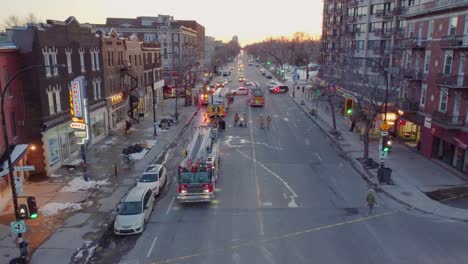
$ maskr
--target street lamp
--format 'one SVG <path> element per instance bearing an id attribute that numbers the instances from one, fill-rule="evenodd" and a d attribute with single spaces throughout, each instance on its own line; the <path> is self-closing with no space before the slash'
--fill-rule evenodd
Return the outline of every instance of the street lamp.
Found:
<path id="1" fill-rule="evenodd" d="M 14 169 L 12 164 L 10 146 L 9 147 L 8 131 L 6 126 L 6 122 L 4 104 L 5 94 L 9 87 L 12 82 L 20 75 L 30 70 L 41 68 L 45 68 L 52 67 L 50 68 L 59 67 L 67 67 L 62 64 L 56 64 L 54 65 L 40 65 L 30 66 L 22 69 L 12 76 L 12 78 L 6 83 L 5 87 L 1 92 L 1 101 L 0 106 L 1 112 L 2 126 L 2 130 L 6 147 L 6 154 L 8 169 L 8 176 L 10 180 L 15 216 L 16 221 L 20 220 L 22 219 L 19 210 L 18 202 L 18 198 L 16 190 L 16 184 L 13 173 Z M 18 242 L 20 246 L 20 257 L 27 257 L 27 250 L 22 250 L 24 245 L 28 245 L 24 243 L 23 244 L 22 233 L 18 233 Z"/>
<path id="2" fill-rule="evenodd" d="M 152 101 L 153 107 L 153 121 L 154 131 L 153 136 L 157 136 L 156 111 L 156 100 L 154 83 L 155 79 L 155 75 L 154 70 L 156 61 L 160 61 L 161 57 L 161 53 L 159 53 L 158 57 L 154 59 L 152 66 L 152 83 L 151 87 L 152 87 Z"/>

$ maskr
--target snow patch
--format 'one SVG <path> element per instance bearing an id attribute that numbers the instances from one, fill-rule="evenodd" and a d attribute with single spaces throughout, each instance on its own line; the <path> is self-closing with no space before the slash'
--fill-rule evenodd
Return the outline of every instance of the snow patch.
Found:
<path id="1" fill-rule="evenodd" d="M 141 152 L 130 154 L 129 157 L 131 160 L 139 160 L 143 159 L 145 155 L 149 152 L 149 149 L 143 149 Z"/>
<path id="2" fill-rule="evenodd" d="M 55 178 L 63 176 L 60 174 L 51 174 L 50 177 Z"/>
<path id="3" fill-rule="evenodd" d="M 50 216 L 58 214 L 60 211 L 64 210 L 68 210 L 73 211 L 80 210 L 82 209 L 82 205 L 78 203 L 70 203 L 72 202 L 66 203 L 61 203 L 51 202 L 53 203 L 48 203 L 45 205 L 39 208 L 39 213 L 44 216 Z"/>
<path id="4" fill-rule="evenodd" d="M 283 118 L 284 121 L 289 122 L 289 119 L 287 118 Z"/>
<path id="5" fill-rule="evenodd" d="M 149 148 L 151 148 L 156 144 L 157 140 L 146 140 L 146 144 L 147 144 Z"/>
<path id="6" fill-rule="evenodd" d="M 115 144 L 118 140 L 117 137 L 113 137 L 103 143 L 106 145 L 111 145 Z"/>
<path id="7" fill-rule="evenodd" d="M 83 177 L 78 177 L 69 182 L 67 186 L 63 187 L 60 191 L 61 192 L 70 192 L 85 191 L 91 188 L 98 186 L 106 185 L 110 184 L 107 180 L 95 181 L 85 181 Z"/>

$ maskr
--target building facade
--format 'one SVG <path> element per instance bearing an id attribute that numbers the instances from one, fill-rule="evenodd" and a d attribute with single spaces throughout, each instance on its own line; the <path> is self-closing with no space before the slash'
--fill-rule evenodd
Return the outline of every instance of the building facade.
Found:
<path id="1" fill-rule="evenodd" d="M 401 96 L 407 104 L 400 107 L 406 114 L 400 117 L 398 132 L 404 132 L 400 136 L 411 136 L 418 139 L 418 149 L 424 156 L 438 160 L 463 172 L 468 175 L 468 114 L 468 77 L 467 73 L 468 67 L 468 1 L 433 1 L 424 0 L 408 9 L 406 16 L 406 30 L 404 46 L 404 60 L 402 64 L 405 79 L 409 81 L 405 90 L 403 90 Z"/>
<path id="2" fill-rule="evenodd" d="M 125 37 L 136 36 L 145 42 L 159 42 L 161 46 L 162 58 L 162 72 L 164 81 L 170 85 L 179 84 L 185 71 L 197 63 L 199 59 L 199 48 L 197 45 L 197 32 L 191 28 L 185 27 L 171 16 L 163 15 L 159 15 L 156 17 L 138 17 L 134 19 L 122 18 L 107 18 L 106 24 L 97 24 L 93 25 L 96 31 L 108 32 L 112 29 L 118 32 L 120 37 Z"/>
<path id="3" fill-rule="evenodd" d="M 84 76 L 86 80 L 86 97 L 88 101 L 89 123 L 90 138 L 88 144 L 94 144 L 108 135 L 108 114 L 103 91 L 102 60 L 100 38 L 94 34 L 88 26 L 81 25 L 73 16 L 64 21 L 48 20 L 46 24 L 41 24 L 8 30 L 9 37 L 19 49 L 22 67 L 33 65 L 64 65 L 63 68 L 53 67 L 43 68 L 26 72 L 23 76 L 23 97 L 28 109 L 25 113 L 25 141 L 37 147 L 37 149 L 29 155 L 29 160 L 35 167 L 37 173 L 50 175 L 59 167 L 76 161 L 81 148 L 71 126 L 69 91 L 70 82 L 80 76 Z"/>
<path id="4" fill-rule="evenodd" d="M 205 39 L 205 52 L 204 65 L 204 69 L 208 71 L 212 70 L 214 57 L 215 49 L 215 39 L 214 37 L 206 36 Z"/>
<path id="5" fill-rule="evenodd" d="M 4 111 L 9 146 L 9 151 L 13 166 L 19 166 L 30 165 L 28 160 L 29 152 L 35 151 L 36 147 L 33 145 L 29 146 L 25 141 L 24 136 L 24 125 L 25 123 L 24 114 L 26 110 L 25 103 L 23 99 L 23 88 L 21 79 L 17 78 L 11 82 L 7 89 L 6 85 L 10 80 L 21 68 L 19 61 L 19 50 L 15 47 L 13 43 L 5 42 L 0 44 L 0 90 L 4 95 L 4 109 L 1 109 L 0 111 Z M 11 201 L 11 189 L 10 180 L 8 176 L 7 149 L 7 145 L 4 139 L 3 129 L 0 129 L 0 216 L 3 210 Z M 31 171 L 14 171 L 13 174 L 15 177 L 19 177 L 24 180 L 34 173 Z"/>

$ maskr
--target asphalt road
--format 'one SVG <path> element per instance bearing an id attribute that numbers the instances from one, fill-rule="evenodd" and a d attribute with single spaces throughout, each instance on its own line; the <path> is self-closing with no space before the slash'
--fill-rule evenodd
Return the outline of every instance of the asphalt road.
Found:
<path id="1" fill-rule="evenodd" d="M 267 264 L 296 263 L 468 263 L 468 254 L 464 245 L 468 224 L 427 216 L 407 208 L 378 193 L 378 206 L 374 215 L 368 216 L 364 198 L 368 186 L 314 124 L 286 94 L 267 94 L 265 108 L 250 108 L 247 104 L 247 96 L 236 96 L 234 103 L 229 110 L 227 129 L 222 137 L 220 172 L 216 201 L 210 204 L 181 205 L 176 200 L 175 169 L 171 174 L 171 181 L 158 201 L 144 233 L 132 240 L 132 248 L 121 258 L 120 263 L 263 263 Z M 267 81 L 259 72 L 259 68 L 248 66 L 245 60 L 245 77 L 264 86 Z M 252 122 L 248 128 L 232 127 L 233 114 L 247 112 Z M 260 114 L 272 116 L 272 127 L 268 129 L 259 129 L 258 118 Z M 168 166 L 174 166 L 182 157 L 176 150 L 169 159 Z M 237 72 L 233 72 L 230 88 L 237 88 Z M 189 130 L 185 136 L 190 137 Z"/>

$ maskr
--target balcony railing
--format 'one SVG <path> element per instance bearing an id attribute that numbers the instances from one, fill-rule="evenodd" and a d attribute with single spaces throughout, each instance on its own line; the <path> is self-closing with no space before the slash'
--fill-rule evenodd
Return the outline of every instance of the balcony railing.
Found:
<path id="1" fill-rule="evenodd" d="M 441 125 L 451 128 L 456 128 L 461 127 L 465 125 L 465 116 L 457 115 L 450 115 L 438 111 L 434 111 L 432 115 L 432 121 L 440 124 Z"/>
<path id="2" fill-rule="evenodd" d="M 356 0 L 352 0 L 354 1 L 349 1 L 348 4 L 348 8 L 353 8 L 358 6 L 358 1 Z"/>
<path id="3" fill-rule="evenodd" d="M 376 36 L 380 36 L 384 33 L 383 32 L 382 28 L 377 28 L 379 29 L 375 29 L 372 31 Z"/>
<path id="4" fill-rule="evenodd" d="M 389 10 L 386 10 L 383 15 L 383 18 L 386 19 L 393 19 L 394 15 L 394 12 Z"/>
<path id="5" fill-rule="evenodd" d="M 416 49 L 425 49 L 426 47 L 426 40 L 416 37 L 411 37 L 403 40 L 403 44 L 405 48 Z"/>
<path id="6" fill-rule="evenodd" d="M 392 12 L 393 12 L 394 15 L 402 15 L 406 13 L 407 9 L 407 7 L 395 7 Z"/>
<path id="7" fill-rule="evenodd" d="M 378 10 L 376 10 L 374 15 L 377 17 L 382 17 L 384 14 L 384 10 L 382 9 Z"/>
<path id="8" fill-rule="evenodd" d="M 448 75 L 441 73 L 436 80 L 436 82 L 438 85 L 450 88 L 468 88 L 468 75 Z"/>
<path id="9" fill-rule="evenodd" d="M 406 113 L 413 113 L 418 111 L 419 109 L 419 102 L 418 102 L 415 100 L 408 98 L 398 98 L 396 102 L 396 104 L 397 108 L 405 112 Z"/>
<path id="10" fill-rule="evenodd" d="M 440 46 L 443 48 L 465 49 L 468 49 L 468 35 L 449 35 L 451 36 L 446 36 L 442 38 L 440 42 Z"/>
<path id="11" fill-rule="evenodd" d="M 355 16 L 348 16 L 347 21 L 350 23 L 355 23 L 357 21 L 357 17 Z"/>
<path id="12" fill-rule="evenodd" d="M 423 73 L 420 71 L 419 71 L 412 69 L 402 69 L 401 73 L 403 77 L 404 78 L 409 80 L 420 81 L 423 79 Z"/>

